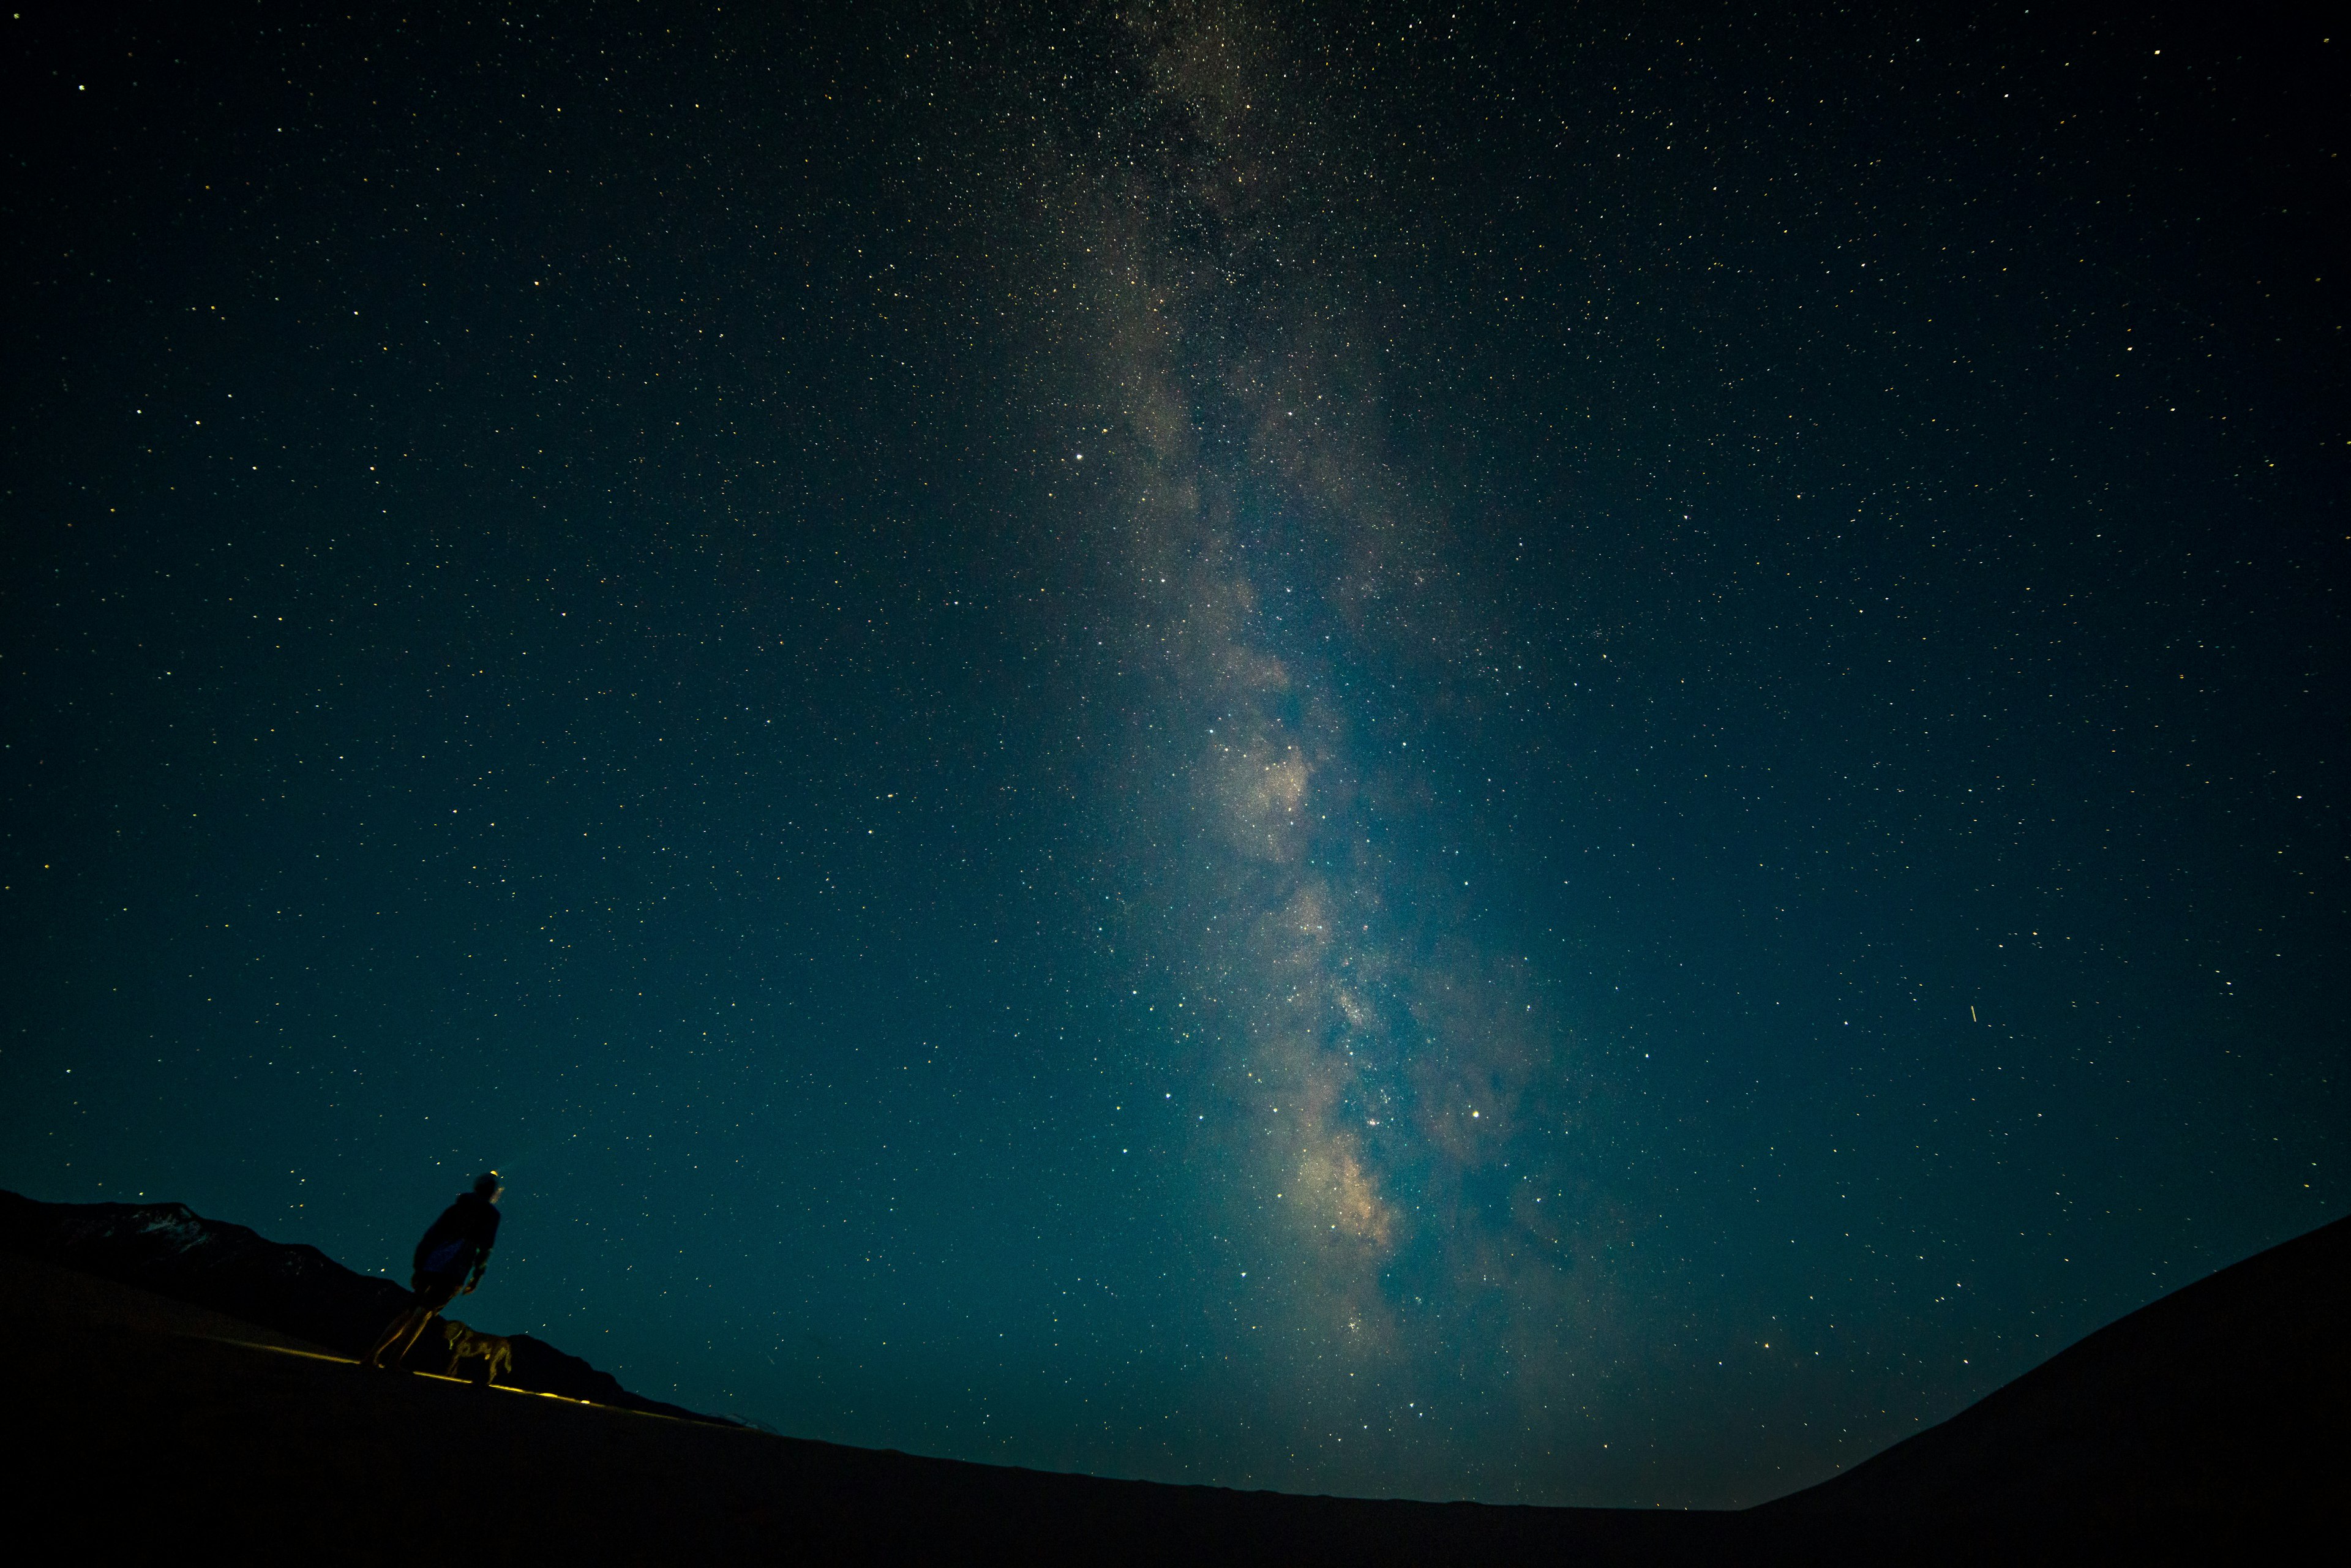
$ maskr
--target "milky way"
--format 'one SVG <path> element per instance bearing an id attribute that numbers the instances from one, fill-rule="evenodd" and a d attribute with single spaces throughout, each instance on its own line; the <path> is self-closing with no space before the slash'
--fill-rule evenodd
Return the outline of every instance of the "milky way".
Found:
<path id="1" fill-rule="evenodd" d="M 1033 160 L 1008 169 L 1025 223 L 996 241 L 1017 256 L 1006 276 L 1052 280 L 1021 298 L 1038 376 L 1060 397 L 1069 450 L 1051 455 L 1079 542 L 1115 606 L 1099 643 L 1148 683 L 1099 814 L 1124 950 L 1151 980 L 1185 1100 L 1199 1103 L 1186 1158 L 1213 1197 L 1202 1221 L 1222 1231 L 1227 1349 L 1265 1367 L 1268 1425 L 1313 1431 L 1338 1473 L 1395 1444 L 1409 1446 L 1411 1469 L 1499 1417 L 1541 1434 L 1568 1418 L 1571 1383 L 1604 1336 L 1624 1238 L 1593 1168 L 1610 1135 L 1594 1109 L 1601 1076 L 1540 966 L 1494 933 L 1490 894 L 1463 875 L 1458 783 L 1437 764 L 1479 653 L 1465 631 L 1482 589 L 1455 566 L 1449 517 L 1428 476 L 1390 455 L 1374 326 L 1346 289 L 1349 243 L 1363 223 L 1345 142 L 1316 123 L 1281 37 L 1259 15 L 1212 8 L 1130 24 L 1132 97 L 1097 124 L 1038 126 Z"/>

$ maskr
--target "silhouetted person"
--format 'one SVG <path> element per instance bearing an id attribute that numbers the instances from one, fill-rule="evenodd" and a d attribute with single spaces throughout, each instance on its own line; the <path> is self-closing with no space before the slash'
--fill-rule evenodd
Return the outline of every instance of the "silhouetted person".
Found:
<path id="1" fill-rule="evenodd" d="M 433 1319 L 457 1294 L 474 1291 L 484 1274 L 501 1219 L 496 1207 L 504 1188 L 495 1171 L 485 1173 L 434 1222 L 416 1247 L 413 1260 L 413 1302 L 389 1325 L 362 1364 L 377 1368 L 397 1367 Z"/>

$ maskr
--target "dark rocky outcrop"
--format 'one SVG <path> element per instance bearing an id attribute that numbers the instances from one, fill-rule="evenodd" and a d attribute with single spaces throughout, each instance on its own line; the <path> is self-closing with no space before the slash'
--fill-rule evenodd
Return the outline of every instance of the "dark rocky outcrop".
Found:
<path id="1" fill-rule="evenodd" d="M 348 1356 L 362 1354 L 409 1299 L 409 1292 L 391 1281 L 355 1272 L 309 1245 L 276 1243 L 244 1226 L 204 1218 L 181 1204 L 50 1204 L 0 1190 L 0 1249 L 220 1312 Z M 704 1420 L 717 1419 L 632 1394 L 610 1375 L 531 1335 L 517 1335 L 512 1372 L 500 1379 L 510 1386 L 620 1407 Z M 411 1364 L 422 1363 L 430 1354 L 430 1343 Z"/>

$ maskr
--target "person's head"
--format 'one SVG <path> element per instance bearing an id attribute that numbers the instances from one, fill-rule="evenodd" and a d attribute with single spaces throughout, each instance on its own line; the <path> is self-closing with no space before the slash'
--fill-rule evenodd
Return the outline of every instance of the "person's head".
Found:
<path id="1" fill-rule="evenodd" d="M 490 1203 L 496 1203 L 503 1191 L 502 1180 L 496 1171 L 487 1171 L 477 1176 L 473 1185 L 473 1193 Z"/>

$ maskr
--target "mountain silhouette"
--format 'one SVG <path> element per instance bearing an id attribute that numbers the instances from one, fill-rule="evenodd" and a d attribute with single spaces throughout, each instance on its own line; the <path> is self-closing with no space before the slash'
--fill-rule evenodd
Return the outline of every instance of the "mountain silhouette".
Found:
<path id="1" fill-rule="evenodd" d="M 360 1356 L 410 1300 L 410 1291 L 386 1279 L 357 1273 L 312 1246 L 272 1242 L 246 1227 L 204 1218 L 181 1204 L 48 1204 L 0 1189 L 0 1250 L 37 1259 L 225 1313 L 347 1356 Z M 706 1420 L 717 1419 L 633 1394 L 588 1363 L 526 1333 L 513 1336 L 513 1364 L 499 1379 L 507 1386 L 623 1408 Z M 412 1368 L 440 1370 L 439 1342 L 430 1335 L 409 1357 Z"/>
<path id="2" fill-rule="evenodd" d="M 1779 1517 L 2126 1518 L 2191 1509 L 2276 1512 L 2345 1496 L 2351 1448 L 2351 1218 L 2344 1218 L 2264 1251 L 2171 1293 L 2102 1328 L 1959 1413 L 1834 1478 L 1755 1511 Z"/>
<path id="3" fill-rule="evenodd" d="M 362 1375 L 349 1362 L 406 1297 L 396 1286 L 174 1205 L 49 1205 L 0 1193 L 0 1345 L 6 1346 L 16 1510 L 11 1539 L 56 1558 L 235 1549 L 347 1562 L 408 1561 L 420 1550 L 535 1560 L 1070 1561 L 1116 1562 L 1743 1563 L 1834 1561 L 1980 1562 L 1987 1556 L 2177 1561 L 2267 1555 L 2297 1544 L 2338 1515 L 2350 1446 L 2351 1359 L 2340 1333 L 2351 1270 L 2351 1220 L 2339 1221 L 2224 1270 L 2108 1325 L 1946 1422 L 1821 1485 L 1742 1512 L 1540 1508 L 1305 1497 L 1052 1474 L 781 1437 L 630 1395 L 608 1375 L 534 1340 L 517 1339 L 517 1382 L 559 1399 L 515 1396 L 444 1379 Z"/>

